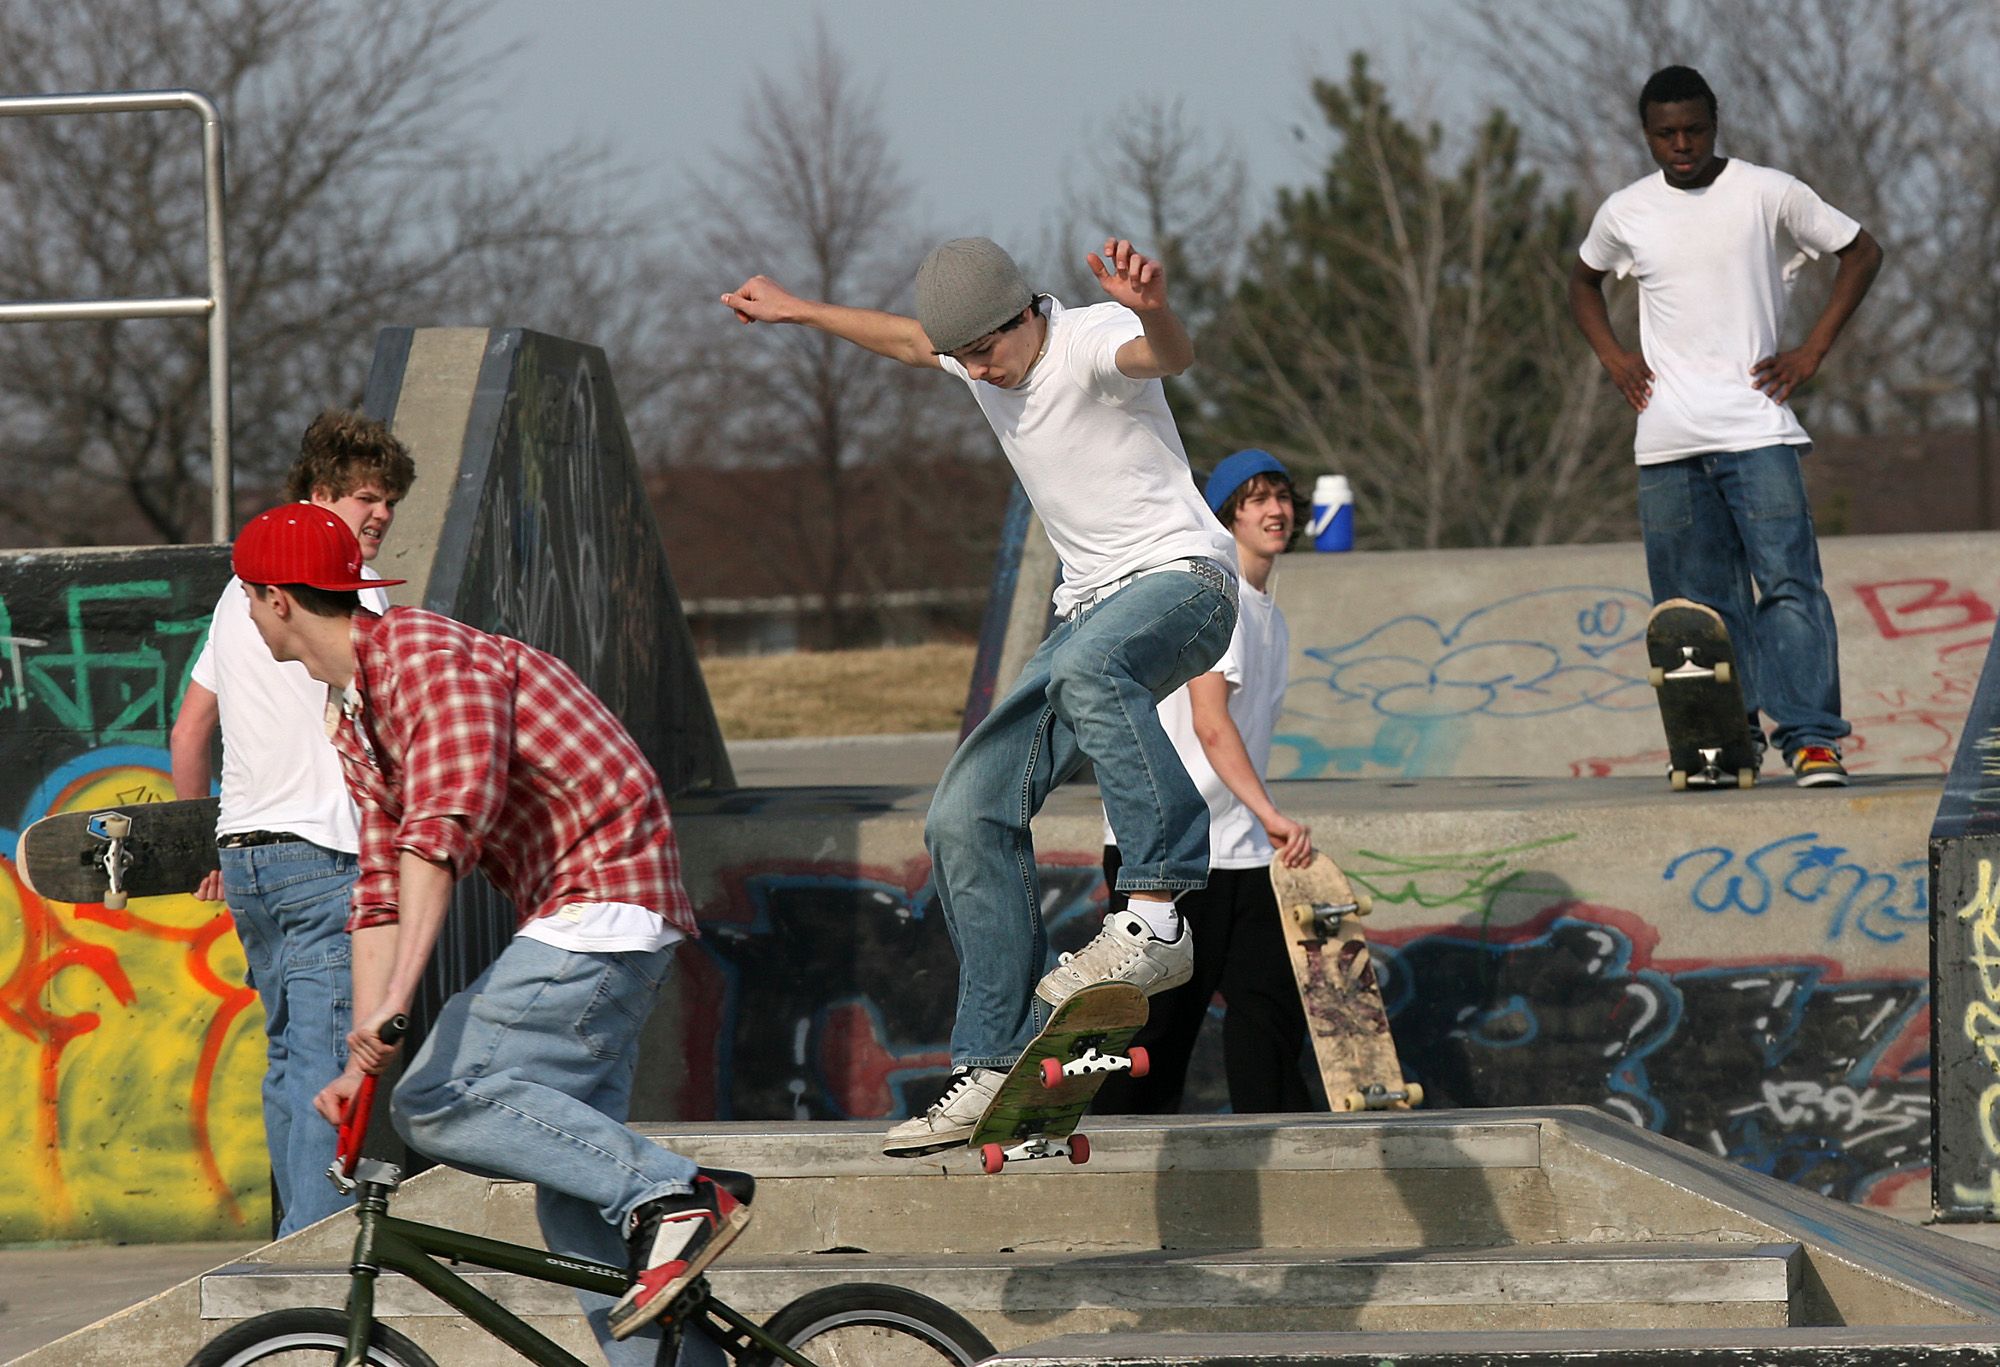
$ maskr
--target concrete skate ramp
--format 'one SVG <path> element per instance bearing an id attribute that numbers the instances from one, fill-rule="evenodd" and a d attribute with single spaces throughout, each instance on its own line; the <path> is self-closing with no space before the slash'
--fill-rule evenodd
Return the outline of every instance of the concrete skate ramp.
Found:
<path id="1" fill-rule="evenodd" d="M 621 719 L 653 763 L 669 795 L 732 784 L 731 772 L 654 516 L 646 499 L 605 355 L 600 349 L 521 329 L 394 329 L 381 333 L 365 396 L 366 410 L 387 418 L 416 456 L 420 475 L 377 566 L 387 576 L 411 579 L 399 598 L 538 646 L 565 659 Z"/>
<path id="2" fill-rule="evenodd" d="M 1673 794 L 1658 775 L 1593 781 L 1481 779 L 1282 783 L 1273 794 L 1376 900 L 1368 928 L 1402 1060 L 1438 1106 L 1588 1105 L 1742 1165 L 1844 1200 L 1916 1213 L 1927 1204 L 1930 1112 L 1925 837 L 1942 782 L 1921 776 L 1867 777 L 1848 790 L 1803 790 L 1780 780 L 1747 793 Z M 693 797 L 676 806 L 688 883 L 705 935 L 678 958 L 670 995 L 648 1028 L 634 1116 L 850 1120 L 882 1125 L 928 1103 L 946 1068 L 958 966 L 933 892 L 920 835 L 929 787 L 754 790 Z M 1074 950 L 1096 930 L 1103 906 L 1099 811 L 1092 788 L 1059 789 L 1034 825 L 1042 910 L 1055 950 Z M 1186 1109 L 1212 1112 L 1226 1106 L 1219 1029 L 1208 1028 L 1196 1050 Z"/>
<path id="3" fill-rule="evenodd" d="M 1632 544 L 1522 549 L 1286 556 L 1279 564 L 1275 595 L 1291 626 L 1290 689 L 1272 760 L 1273 778 L 1659 775 L 1667 759 L 1654 694 L 1647 682 L 1643 635 L 1650 602 L 1641 547 Z M 1838 628 L 1845 711 L 1856 732 L 1844 747 L 1854 773 L 1944 773 L 1950 766 L 2000 603 L 2000 533 L 1827 538 L 1820 545 Z"/>

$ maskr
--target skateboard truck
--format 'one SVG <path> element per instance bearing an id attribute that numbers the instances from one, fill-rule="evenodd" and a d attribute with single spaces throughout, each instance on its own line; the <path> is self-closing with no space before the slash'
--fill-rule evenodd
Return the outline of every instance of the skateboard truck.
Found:
<path id="1" fill-rule="evenodd" d="M 1381 1110 L 1396 1107 L 1414 1108 L 1422 1105 L 1424 1094 L 1421 1084 L 1406 1082 L 1394 1088 L 1371 1082 L 1362 1090 L 1348 1092 L 1341 1100 L 1341 1109 L 1346 1111 Z"/>
<path id="2" fill-rule="evenodd" d="M 995 1141 L 985 1144 L 981 1151 L 983 1171 L 989 1175 L 998 1175 L 1009 1160 L 1029 1160 L 1065 1156 L 1075 1165 L 1086 1163 L 1091 1152 L 1088 1137 L 1080 1133 L 1073 1133 L 1067 1137 L 1054 1138 L 1041 1134 L 1032 1135 L 1009 1147 Z"/>
<path id="3" fill-rule="evenodd" d="M 1341 923 L 1348 917 L 1366 917 L 1372 913 L 1372 900 L 1366 894 L 1358 894 L 1354 901 L 1342 903 L 1295 903 L 1291 909 L 1300 931 L 1316 938 L 1327 939 L 1339 936 Z"/>
<path id="4" fill-rule="evenodd" d="M 1123 1055 L 1101 1053 L 1098 1046 L 1102 1039 L 1080 1040 L 1081 1050 L 1076 1056 L 1066 1061 L 1051 1057 L 1041 1061 L 1041 1080 L 1044 1087 L 1051 1088 L 1059 1086 L 1065 1079 L 1093 1073 L 1129 1070 L 1134 1079 L 1146 1076 L 1150 1062 L 1148 1053 L 1144 1046 L 1133 1046 Z"/>
<path id="5" fill-rule="evenodd" d="M 1719 661 L 1712 667 L 1699 664 L 1694 659 L 1696 646 L 1680 646 L 1684 661 L 1670 671 L 1655 666 L 1649 669 L 1649 681 L 1656 688 L 1668 680 L 1707 679 L 1714 678 L 1718 683 L 1729 684 L 1733 675 L 1733 669 L 1730 660 Z"/>
<path id="6" fill-rule="evenodd" d="M 106 843 L 106 847 L 97 854 L 93 861 L 104 870 L 107 878 L 107 888 L 102 904 L 112 910 L 123 909 L 128 902 L 123 882 L 123 874 L 130 867 L 131 857 L 125 843 L 131 832 L 131 816 L 118 812 L 107 812 L 94 815 L 89 819 L 88 830 L 91 836 Z"/>

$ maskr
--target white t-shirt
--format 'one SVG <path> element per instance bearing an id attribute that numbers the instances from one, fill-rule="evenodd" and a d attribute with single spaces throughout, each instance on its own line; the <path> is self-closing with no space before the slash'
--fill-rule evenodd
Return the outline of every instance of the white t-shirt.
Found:
<path id="1" fill-rule="evenodd" d="M 573 902 L 550 914 L 530 919 L 518 929 L 517 935 L 572 952 L 604 953 L 623 952 L 650 952 L 685 939 L 685 935 L 657 913 L 635 904 L 614 902 Z"/>
<path id="2" fill-rule="evenodd" d="M 1275 727 L 1287 685 L 1289 664 L 1289 629 L 1271 594 L 1257 591 L 1244 581 L 1239 586 L 1238 620 L 1228 648 L 1210 672 L 1222 674 L 1228 687 L 1228 711 L 1243 740 L 1252 765 L 1260 776 L 1267 772 Z M 1160 702 L 1157 713 L 1186 769 L 1207 802 L 1210 814 L 1210 867 L 1222 869 L 1263 868 L 1273 863 L 1274 851 L 1259 821 L 1214 771 L 1195 731 L 1191 701 L 1185 685 Z M 1106 845 L 1117 844 L 1107 820 L 1103 831 Z"/>
<path id="3" fill-rule="evenodd" d="M 1712 452 L 1809 443 L 1809 437 L 1788 405 L 1776 403 L 1754 386 L 1751 366 L 1778 352 L 1789 288 L 1807 258 L 1838 251 L 1854 241 L 1861 227 L 1788 173 L 1731 158 L 1712 184 L 1697 190 L 1676 189 L 1658 172 L 1615 192 L 1600 206 L 1579 254 L 1588 267 L 1638 280 L 1641 349 L 1655 377 L 1650 401 L 1638 417 L 1635 455 L 1642 466 Z"/>
<path id="4" fill-rule="evenodd" d="M 950 357 L 939 357 L 944 370 L 966 381 L 996 434 L 1063 565 L 1063 580 L 1053 599 L 1061 612 L 1123 576 L 1186 557 L 1206 557 L 1235 566 L 1234 540 L 1216 521 L 1197 489 L 1160 380 L 1131 380 L 1116 368 L 1115 353 L 1122 344 L 1144 333 L 1137 314 L 1113 301 L 1073 310 L 1049 299 L 1047 351 L 1018 388 L 1005 389 L 973 379 Z"/>
<path id="5" fill-rule="evenodd" d="M 309 675 L 301 663 L 275 661 L 256 630 L 241 581 L 231 577 L 213 612 L 208 637 L 192 668 L 192 680 L 216 694 L 224 745 L 218 836 L 264 829 L 295 834 L 327 849 L 359 853 L 358 816 L 324 725 L 328 689 Z M 361 591 L 362 604 L 374 611 L 387 611 L 389 595 L 381 588 Z M 373 569 L 363 567 L 364 577 L 381 578 Z"/>

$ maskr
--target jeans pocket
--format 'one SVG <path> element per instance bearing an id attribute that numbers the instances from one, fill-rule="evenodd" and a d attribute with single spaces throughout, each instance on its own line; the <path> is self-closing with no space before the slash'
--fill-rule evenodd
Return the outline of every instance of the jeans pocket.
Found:
<path id="1" fill-rule="evenodd" d="M 601 956 L 605 964 L 594 993 L 574 1024 L 577 1035 L 596 1059 L 617 1059 L 631 1044 L 653 1009 L 661 979 L 647 975 L 634 960 L 651 960 L 651 955 L 608 954 Z"/>
<path id="2" fill-rule="evenodd" d="M 1810 518 L 1810 507 L 1796 451 L 1788 446 L 1742 453 L 1736 460 L 1743 507 L 1748 519 L 1759 521 L 1792 521 Z"/>
<path id="3" fill-rule="evenodd" d="M 1692 526 L 1692 500 L 1688 486 L 1689 474 L 1683 461 L 1639 467 L 1638 502 L 1642 531 L 1647 534 L 1678 532 Z"/>

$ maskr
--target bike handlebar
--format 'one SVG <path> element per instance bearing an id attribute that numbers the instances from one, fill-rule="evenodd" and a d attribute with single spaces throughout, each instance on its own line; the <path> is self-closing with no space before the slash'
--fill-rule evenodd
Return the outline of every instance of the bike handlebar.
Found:
<path id="1" fill-rule="evenodd" d="M 367 1132 L 379 1075 L 369 1074 L 364 1076 L 338 1128 L 336 1165 L 342 1177 L 352 1177 Z M 409 1022 L 407 1015 L 397 1014 L 382 1024 L 377 1033 L 383 1043 L 392 1045 L 398 1043 L 408 1030 Z"/>

